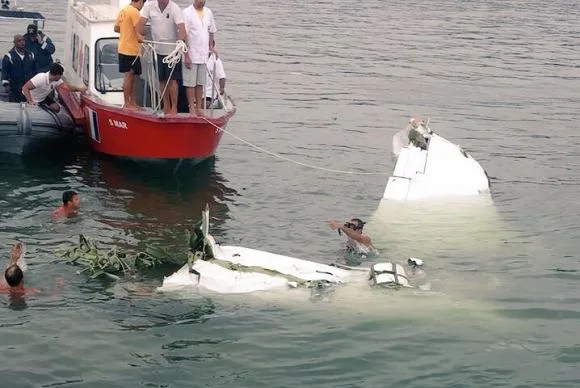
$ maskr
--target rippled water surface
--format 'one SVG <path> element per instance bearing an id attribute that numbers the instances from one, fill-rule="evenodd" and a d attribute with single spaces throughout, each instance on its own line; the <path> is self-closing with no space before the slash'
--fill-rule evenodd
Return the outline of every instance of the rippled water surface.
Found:
<path id="1" fill-rule="evenodd" d="M 415 387 L 574 387 L 580 385 L 579 299 L 578 221 L 580 61 L 580 4 L 576 1 L 369 1 L 356 3 L 339 0 L 295 2 L 208 0 L 218 22 L 217 46 L 226 66 L 229 93 L 235 97 L 239 110 L 228 129 L 243 139 L 294 160 L 331 169 L 381 175 L 344 174 L 312 169 L 274 158 L 225 135 L 215 160 L 174 177 L 164 171 L 146 170 L 84 152 L 42 160 L 21 160 L 4 155 L 0 159 L 0 246 L 6 258 L 13 239 L 20 238 L 28 244 L 29 284 L 45 292 L 25 301 L 0 297 L 0 385 L 15 387 L 180 387 L 203 386 L 254 387 L 338 386 Z M 155 241 L 180 254 L 185 249 L 183 233 L 198 217 L 205 203 L 210 203 L 213 233 L 219 241 L 329 262 L 344 259 L 338 236 L 326 227 L 325 220 L 363 217 L 384 259 L 403 260 L 413 255 L 425 259 L 433 292 L 377 292 L 362 288 L 342 289 L 322 300 L 305 294 L 223 297 L 136 294 L 135 286 L 155 286 L 174 268 L 161 268 L 121 283 L 91 281 L 54 257 L 56 247 L 75 244 L 80 232 L 100 241 L 136 247 Z M 430 118 L 431 128 L 465 147 L 490 173 L 494 201 L 418 208 L 379 203 L 393 163 L 390 152 L 391 136 L 413 117 Z M 52 2 L 22 1 L 18 5 L 37 8 L 49 18 L 46 30 L 63 54 L 65 1 Z M 76 188 L 82 196 L 82 215 L 65 223 L 52 223 L 50 213 L 58 204 L 63 189 Z M 9 39 L 19 26 L 2 20 L 2 38 Z M 56 292 L 57 279 L 63 279 L 66 287 Z"/>

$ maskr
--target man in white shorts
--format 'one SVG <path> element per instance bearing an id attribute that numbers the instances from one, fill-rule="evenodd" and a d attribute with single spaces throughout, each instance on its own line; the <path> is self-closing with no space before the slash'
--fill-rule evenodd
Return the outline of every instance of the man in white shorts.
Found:
<path id="1" fill-rule="evenodd" d="M 63 67 L 58 63 L 51 63 L 49 71 L 37 74 L 28 81 L 22 88 L 22 92 L 29 104 L 45 106 L 57 114 L 60 110 L 60 106 L 56 100 L 55 89 L 60 85 L 64 85 L 75 92 L 84 92 L 88 89 L 85 87 L 76 87 L 65 82 L 61 79 L 64 71 Z"/>
<path id="2" fill-rule="evenodd" d="M 184 23 L 181 9 L 176 3 L 170 0 L 148 0 L 144 5 L 140 12 L 141 17 L 137 26 L 137 30 L 143 35 L 146 21 L 150 19 L 152 37 L 154 41 L 165 43 L 155 45 L 159 84 L 160 84 L 160 93 L 163 93 L 163 111 L 167 114 L 177 114 L 178 90 L 177 80 L 182 79 L 182 67 L 181 62 L 177 63 L 172 69 L 163 61 L 175 48 L 175 44 L 178 39 L 184 41 L 186 40 Z"/>
<path id="3" fill-rule="evenodd" d="M 188 102 L 190 114 L 201 115 L 204 104 L 203 97 L 203 93 L 207 75 L 206 64 L 210 51 L 210 47 L 213 47 L 214 34 L 217 30 L 215 24 L 212 11 L 205 6 L 205 0 L 194 0 L 192 4 L 183 10 L 183 16 L 187 37 L 188 52 L 185 55 L 185 68 L 183 68 L 183 83 L 186 88 Z"/>

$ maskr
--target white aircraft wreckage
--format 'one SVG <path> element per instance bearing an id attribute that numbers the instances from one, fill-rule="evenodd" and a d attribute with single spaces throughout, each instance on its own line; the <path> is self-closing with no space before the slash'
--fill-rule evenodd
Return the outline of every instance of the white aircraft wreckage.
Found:
<path id="1" fill-rule="evenodd" d="M 397 200 L 414 200 L 438 197 L 473 196 L 489 194 L 490 190 L 488 175 L 478 162 L 459 146 L 450 142 L 432 131 L 424 121 L 417 119 L 411 119 L 408 127 L 393 136 L 393 152 L 397 159 L 393 174 L 389 179 L 382 199 Z"/>
<path id="2" fill-rule="evenodd" d="M 321 288 L 344 285 L 353 282 L 367 281 L 370 286 L 402 287 L 413 288 L 403 265 L 387 262 L 377 263 L 366 269 L 339 265 L 327 265 L 301 259 L 238 246 L 222 246 L 217 244 L 209 232 L 209 211 L 207 207 L 202 213 L 201 226 L 196 228 L 190 239 L 191 254 L 189 262 L 172 275 L 165 277 L 159 291 L 176 291 L 192 289 L 222 294 L 237 294 L 264 291 L 285 290 L 299 288 Z M 410 258 L 409 264 L 413 270 L 423 266 L 422 260 Z"/>

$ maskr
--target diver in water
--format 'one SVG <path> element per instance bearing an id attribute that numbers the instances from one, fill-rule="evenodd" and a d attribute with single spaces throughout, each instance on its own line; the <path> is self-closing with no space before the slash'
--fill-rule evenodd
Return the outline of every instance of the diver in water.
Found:
<path id="1" fill-rule="evenodd" d="M 353 218 L 344 224 L 339 221 L 329 221 L 328 224 L 332 230 L 337 230 L 340 236 L 343 232 L 347 237 L 346 248 L 349 253 L 355 253 L 367 255 L 372 252 L 376 251 L 372 243 L 371 238 L 367 235 L 363 234 L 363 230 L 365 222 L 358 218 Z"/>

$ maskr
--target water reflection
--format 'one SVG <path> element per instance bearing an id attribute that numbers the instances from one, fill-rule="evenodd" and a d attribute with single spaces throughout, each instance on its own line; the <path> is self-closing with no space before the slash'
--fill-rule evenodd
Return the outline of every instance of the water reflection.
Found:
<path id="1" fill-rule="evenodd" d="M 28 306 L 26 302 L 26 298 L 22 295 L 17 294 L 13 293 L 10 293 L 8 297 L 8 307 L 12 310 L 16 311 L 20 311 L 24 310 L 28 308 Z"/>
<path id="2" fill-rule="evenodd" d="M 44 155 L 36 155 L 30 154 L 21 156 L 12 154 L 0 154 L 0 155 L 0 173 L 2 177 L 0 184 L 7 187 L 12 188 L 22 186 L 23 183 L 50 184 L 66 176 L 66 166 L 73 164 L 77 157 L 74 153 L 56 153 L 50 156 Z"/>
<path id="3" fill-rule="evenodd" d="M 84 162 L 86 166 L 81 173 L 86 184 L 99 194 L 105 208 L 98 216 L 98 221 L 111 227 L 130 231 L 138 240 L 150 242 L 156 241 L 165 246 L 175 244 L 183 249 L 184 245 L 184 230 L 190 228 L 200 217 L 202 209 L 209 203 L 212 219 L 212 230 L 217 233 L 228 218 L 228 207 L 237 195 L 236 190 L 229 188 L 225 179 L 216 169 L 215 158 L 194 166 L 183 166 L 176 174 L 161 166 L 146 165 L 125 161 L 89 155 Z"/>

